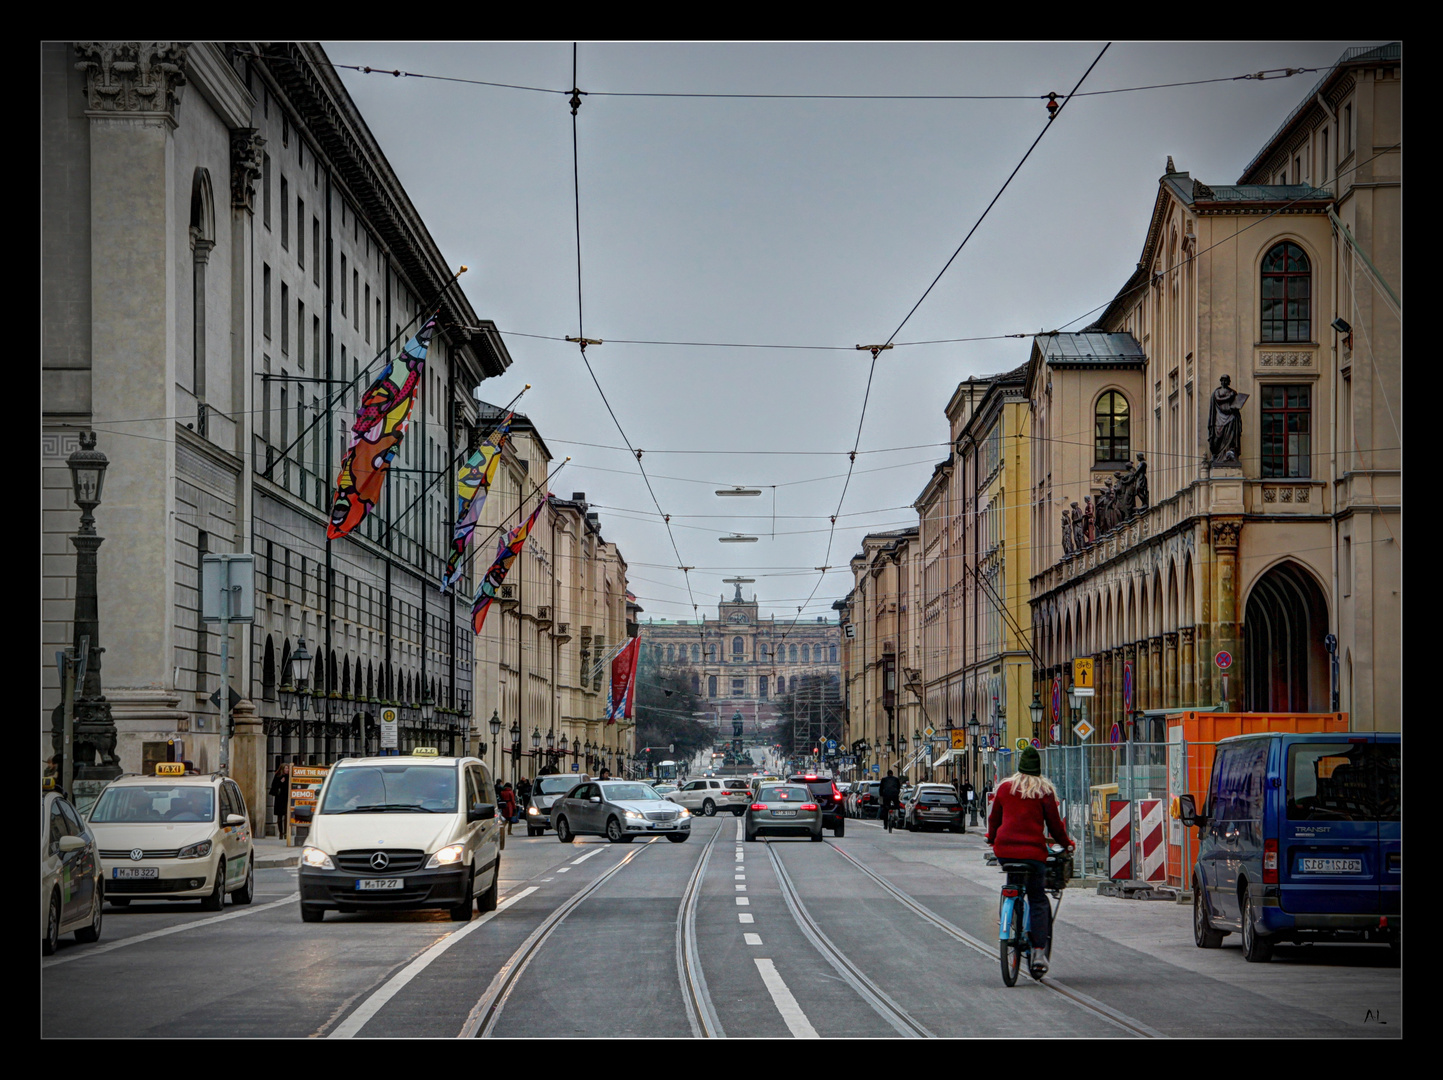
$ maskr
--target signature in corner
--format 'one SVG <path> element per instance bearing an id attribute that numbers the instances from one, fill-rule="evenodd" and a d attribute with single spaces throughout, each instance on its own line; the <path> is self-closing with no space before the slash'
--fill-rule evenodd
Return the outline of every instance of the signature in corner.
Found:
<path id="1" fill-rule="evenodd" d="M 1383 1019 L 1380 1010 L 1368 1009 L 1365 1014 L 1364 1023 L 1374 1023 L 1385 1024 L 1388 1022 Z"/>

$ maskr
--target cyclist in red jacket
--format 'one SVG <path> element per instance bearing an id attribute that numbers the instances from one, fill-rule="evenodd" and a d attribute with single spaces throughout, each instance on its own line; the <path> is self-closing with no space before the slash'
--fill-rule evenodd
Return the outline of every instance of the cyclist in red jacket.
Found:
<path id="1" fill-rule="evenodd" d="M 1045 830 L 1055 843 L 1064 844 L 1070 852 L 1074 847 L 1059 813 L 1055 786 L 1041 774 L 1040 756 L 1036 748 L 1028 747 L 1019 753 L 1017 773 L 1001 782 L 994 793 L 986 839 L 1000 862 L 1019 862 L 1029 866 L 1026 889 L 1030 913 L 1031 969 L 1035 977 L 1047 971 L 1047 948 L 1050 941 L 1051 910 L 1045 889 L 1045 864 L 1048 854 Z"/>

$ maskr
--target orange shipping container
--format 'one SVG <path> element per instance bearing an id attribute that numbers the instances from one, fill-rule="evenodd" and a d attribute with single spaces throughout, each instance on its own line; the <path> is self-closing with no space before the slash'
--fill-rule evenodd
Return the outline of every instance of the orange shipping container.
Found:
<path id="1" fill-rule="evenodd" d="M 1263 732 L 1302 733 L 1349 731 L 1349 713 L 1224 713 L 1187 711 L 1166 716 L 1169 744 L 1175 744 L 1180 737 L 1186 744 L 1186 776 L 1176 774 L 1181 765 L 1172 761 L 1175 750 L 1169 749 L 1170 795 L 1175 798 L 1183 794 L 1192 794 L 1199 811 L 1205 806 L 1217 741 L 1233 736 Z M 1168 882 L 1182 887 L 1190 884 L 1190 862 L 1198 847 L 1198 830 L 1184 827 L 1174 819 L 1169 823 Z"/>

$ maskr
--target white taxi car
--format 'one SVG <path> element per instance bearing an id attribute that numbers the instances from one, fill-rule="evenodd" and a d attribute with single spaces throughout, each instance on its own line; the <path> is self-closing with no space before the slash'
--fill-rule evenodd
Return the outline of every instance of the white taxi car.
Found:
<path id="1" fill-rule="evenodd" d="M 200 900 L 204 909 L 220 910 L 228 893 L 235 904 L 249 904 L 254 897 L 253 834 L 239 786 L 226 776 L 187 774 L 179 763 L 158 763 L 154 776 L 123 776 L 106 787 L 90 811 L 88 824 L 98 843 L 104 876 L 105 898 L 114 906 L 126 906 L 133 900 Z"/>
<path id="2" fill-rule="evenodd" d="M 74 931 L 78 942 L 95 942 L 100 938 L 104 892 L 100 861 L 93 836 L 68 800 L 53 785 L 42 792 L 41 837 L 41 876 L 40 905 L 43 955 L 53 954 L 63 933 Z"/>

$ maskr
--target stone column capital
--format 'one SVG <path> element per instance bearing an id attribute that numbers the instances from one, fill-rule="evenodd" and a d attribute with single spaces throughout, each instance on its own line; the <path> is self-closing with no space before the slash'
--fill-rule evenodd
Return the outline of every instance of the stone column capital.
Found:
<path id="1" fill-rule="evenodd" d="M 187 43 L 179 42 L 75 42 L 79 62 L 75 65 L 83 74 L 88 110 L 93 113 L 162 115 L 172 123 L 186 78 Z"/>
<path id="2" fill-rule="evenodd" d="M 1168 632 L 1163 635 L 1167 649 L 1174 649 L 1177 647 L 1179 634 L 1176 632 Z"/>
<path id="3" fill-rule="evenodd" d="M 1185 627 L 1180 629 L 1179 633 L 1181 634 L 1183 644 L 1190 645 L 1194 643 L 1195 631 L 1195 627 Z"/>
<path id="4" fill-rule="evenodd" d="M 1211 524 L 1212 530 L 1211 536 L 1214 545 L 1220 552 L 1237 551 L 1240 534 L 1243 524 L 1242 519 L 1214 519 Z"/>

